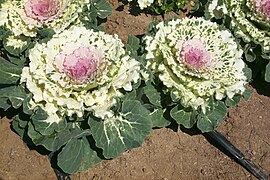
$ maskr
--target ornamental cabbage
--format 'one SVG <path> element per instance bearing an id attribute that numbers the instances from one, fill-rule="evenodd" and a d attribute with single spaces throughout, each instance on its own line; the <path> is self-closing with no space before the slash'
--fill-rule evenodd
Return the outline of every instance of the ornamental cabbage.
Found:
<path id="1" fill-rule="evenodd" d="M 90 3 L 89 0 L 85 0 L 81 1 L 77 0 L 22 0 L 14 1 L 6 0 L 1 4 L 0 15 L 0 25 L 4 25 L 16 36 L 23 35 L 31 37 L 35 37 L 37 33 L 37 29 L 45 27 L 47 28 L 51 28 L 57 33 L 61 32 L 71 24 L 77 23 L 79 15 L 82 12 L 85 5 Z"/>
<path id="2" fill-rule="evenodd" d="M 247 61 L 251 62 L 256 59 L 259 67 L 263 64 L 266 59 L 267 59 L 266 63 L 268 63 L 265 74 L 265 80 L 270 82 L 270 64 L 269 60 L 270 44 L 269 24 L 270 20 L 270 0 L 214 0 L 210 0 L 207 5 L 205 14 L 207 18 L 225 19 L 224 20 L 225 25 L 233 31 L 236 37 L 240 37 L 245 43 L 245 52 Z M 263 58 L 265 60 L 260 60 Z M 265 67 L 265 65 L 262 66 Z"/>
<path id="3" fill-rule="evenodd" d="M 37 44 L 30 50 L 29 57 L 30 60 L 29 67 L 24 67 L 21 77 L 21 83 L 25 83 L 28 90 L 34 95 L 30 103 L 32 109 L 38 106 L 45 110 L 49 117 L 44 121 L 50 124 L 55 122 L 58 123 L 66 116 L 70 117 L 74 115 L 80 118 L 83 117 L 85 111 L 91 112 L 95 116 L 102 119 L 116 119 L 119 115 L 114 113 L 112 108 L 116 103 L 116 97 L 123 97 L 123 90 L 128 91 L 132 91 L 132 83 L 136 83 L 140 77 L 140 63 L 128 56 L 125 52 L 123 43 L 116 36 L 108 35 L 103 32 L 95 32 L 79 26 L 73 26 L 68 30 L 64 30 L 61 34 L 56 34 L 47 43 Z"/>
<path id="4" fill-rule="evenodd" d="M 145 38 L 145 44 L 147 65 L 166 87 L 164 91 L 170 93 L 173 99 L 178 99 L 183 107 L 201 111 L 204 115 L 209 108 L 212 97 L 217 101 L 221 100 L 227 97 L 231 99 L 237 94 L 243 94 L 247 82 L 247 78 L 244 73 L 245 64 L 241 58 L 243 51 L 240 49 L 229 31 L 225 30 L 220 30 L 217 24 L 207 21 L 202 18 L 185 18 L 181 20 L 177 19 L 166 22 L 161 22 L 155 26 L 156 30 L 154 35 L 147 35 Z"/>

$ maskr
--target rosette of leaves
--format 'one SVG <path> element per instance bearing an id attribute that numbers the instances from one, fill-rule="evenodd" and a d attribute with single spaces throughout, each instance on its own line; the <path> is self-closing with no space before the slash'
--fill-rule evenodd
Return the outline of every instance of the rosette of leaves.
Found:
<path id="1" fill-rule="evenodd" d="M 193 1 L 187 0 L 136 0 L 136 3 L 135 0 L 133 2 L 137 4 L 141 10 L 147 9 L 157 14 L 163 14 L 167 12 L 177 12 L 181 11 L 186 10 L 186 6 L 189 4 L 191 6 L 191 10 L 193 11 L 197 9 L 199 5 L 200 2 L 197 0 L 191 0 Z M 133 0 L 128 0 L 126 1 L 130 2 Z"/>
<path id="2" fill-rule="evenodd" d="M 245 57 L 252 69 L 255 75 L 262 75 L 267 82 L 270 82 L 270 64 L 269 60 L 270 44 L 269 24 L 270 20 L 270 1 L 268 0 L 210 0 L 207 5 L 205 11 L 205 15 L 208 19 L 212 18 L 213 19 L 222 20 L 224 25 L 230 29 L 231 29 L 235 36 L 241 39 L 243 46 L 245 50 Z"/>
<path id="3" fill-rule="evenodd" d="M 36 44 L 29 52 L 27 65 L 19 65 L 12 61 L 1 57 L 0 80 L 1 85 L 0 94 L 1 102 L 0 107 L 6 110 L 10 108 L 17 109 L 19 113 L 13 119 L 13 127 L 24 139 L 29 137 L 35 145 L 41 145 L 53 153 L 59 167 L 65 172 L 71 174 L 83 171 L 90 168 L 104 159 L 114 158 L 126 150 L 137 147 L 143 143 L 144 139 L 151 131 L 152 123 L 149 119 L 150 113 L 136 98 L 136 89 L 140 83 L 140 63 L 128 55 L 122 42 L 116 36 L 108 35 L 101 31 L 95 32 L 80 26 L 72 26 L 71 28 L 53 36 L 49 41 Z"/>
<path id="4" fill-rule="evenodd" d="M 154 102 L 153 96 L 157 97 L 161 103 L 161 107 L 165 108 L 165 114 L 161 115 L 163 120 L 172 118 L 178 123 L 187 128 L 191 128 L 197 121 L 197 127 L 203 132 L 211 131 L 219 125 L 227 114 L 227 109 L 240 101 L 241 95 L 248 99 L 250 92 L 246 86 L 251 73 L 241 58 L 243 52 L 238 45 L 229 31 L 220 29 L 217 24 L 200 18 L 185 18 L 180 20 L 178 19 L 153 24 L 150 26 L 148 34 L 144 37 L 145 49 L 146 68 L 150 69 L 149 81 L 147 82 L 153 93 L 145 93 L 150 101 Z"/>
<path id="5" fill-rule="evenodd" d="M 9 31 L 9 35 L 4 39 L 3 43 L 9 53 L 18 55 L 18 51 L 24 51 L 26 42 L 34 38 L 42 39 L 45 38 L 50 38 L 55 33 L 59 33 L 75 24 L 83 23 L 87 28 L 100 29 L 101 19 L 104 19 L 112 13 L 112 8 L 107 0 L 59 0 L 21 0 L 15 1 L 5 0 L 1 2 L 0 11 L 0 31 Z"/>

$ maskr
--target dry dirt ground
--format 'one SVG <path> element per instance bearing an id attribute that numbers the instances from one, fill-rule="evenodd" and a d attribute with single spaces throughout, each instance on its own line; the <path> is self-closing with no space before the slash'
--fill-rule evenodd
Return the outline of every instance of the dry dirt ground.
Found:
<path id="1" fill-rule="evenodd" d="M 251 174 L 213 145 L 209 143 L 203 135 L 185 131 L 181 128 L 177 129 L 171 128 L 164 128 L 160 129 L 156 129 L 146 138 L 145 142 L 141 147 L 127 151 L 117 158 L 113 160 L 104 161 L 98 165 L 84 173 L 72 175 L 71 179 L 77 180 L 102 179 L 124 180 L 135 179 L 173 180 L 180 179 L 239 179 L 237 180 L 256 179 Z M 253 94 L 248 102 L 243 101 L 235 107 L 231 108 L 226 118 L 218 130 L 223 134 L 250 159 L 256 164 L 262 168 L 265 172 L 270 173 L 270 84 L 258 82 L 252 84 Z M 48 158 L 29 148 L 10 128 L 10 120 L 4 117 L 0 122 L 0 180 L 18 179 L 19 180 L 28 180 L 57 179 L 50 165 Z M 123 6 L 115 0 L 111 0 L 114 10 L 113 15 L 108 18 L 105 26 L 108 33 L 112 34 L 116 33 L 125 43 L 128 34 L 139 35 L 143 34 L 147 25 L 155 18 L 162 18 L 145 14 L 131 15 L 127 6 Z"/>

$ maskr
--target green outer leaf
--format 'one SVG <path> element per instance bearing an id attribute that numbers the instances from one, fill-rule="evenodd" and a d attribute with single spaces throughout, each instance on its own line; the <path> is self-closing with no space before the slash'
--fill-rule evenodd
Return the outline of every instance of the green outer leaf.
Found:
<path id="1" fill-rule="evenodd" d="M 110 4 L 107 0 L 100 0 L 98 1 L 97 1 L 94 5 L 97 10 L 97 13 L 98 17 L 103 19 L 112 14 L 112 8 Z"/>
<path id="2" fill-rule="evenodd" d="M 28 43 L 21 48 L 15 48 L 12 46 L 7 46 L 7 39 L 6 37 L 3 41 L 3 43 L 5 50 L 6 50 L 11 54 L 15 56 L 20 56 L 20 54 L 28 48 L 31 44 L 31 39 L 26 37 L 22 37 L 23 40 L 27 42 Z"/>
<path id="3" fill-rule="evenodd" d="M 180 111 L 178 106 L 175 106 L 170 112 L 171 117 L 179 124 L 181 124 L 186 128 L 190 128 L 195 124 L 197 120 L 196 117 L 196 113 L 194 112 L 187 112 L 183 109 L 180 109 Z"/>
<path id="4" fill-rule="evenodd" d="M 19 67 L 22 69 L 24 66 L 24 64 L 26 60 L 24 57 L 14 57 L 10 55 L 7 55 L 10 62 Z"/>
<path id="5" fill-rule="evenodd" d="M 69 123 L 67 128 L 62 131 L 58 132 L 57 135 L 57 139 L 56 137 L 55 142 L 54 151 L 56 151 L 64 145 L 71 139 L 74 138 L 76 139 L 90 135 L 89 130 L 82 130 L 75 126 L 75 128 L 72 126 L 74 125 L 73 123 Z"/>
<path id="6" fill-rule="evenodd" d="M 41 38 L 47 38 L 51 39 L 55 33 L 55 31 L 53 29 L 49 28 L 41 28 L 37 29 L 37 32 L 40 37 L 41 35 Z"/>
<path id="7" fill-rule="evenodd" d="M 51 134 L 53 135 L 47 136 L 43 135 L 36 131 L 32 123 L 28 123 L 28 131 L 27 133 L 28 135 L 32 140 L 35 145 L 41 145 L 45 147 L 47 149 L 51 151 L 55 150 L 54 149 L 54 145 L 55 147 L 54 143 L 55 143 L 56 134 Z"/>
<path id="8" fill-rule="evenodd" d="M 0 26 L 0 39 L 1 41 L 5 38 L 11 34 L 8 28 L 5 27 L 7 26 Z M 0 2 L 0 8 L 1 6 L 2 0 Z"/>
<path id="9" fill-rule="evenodd" d="M 83 157 L 80 167 L 78 171 L 81 172 L 82 172 L 88 169 L 101 162 L 101 158 L 98 157 L 96 152 L 92 149 L 91 150 L 90 145 L 84 136 L 83 141 L 84 141 L 83 144 L 82 149 L 83 147 L 82 151 L 83 151 L 82 155 Z"/>
<path id="10" fill-rule="evenodd" d="M 144 90 L 145 94 L 149 100 L 151 104 L 152 104 L 158 107 L 161 107 L 161 96 L 159 92 L 157 91 L 153 85 L 149 83 L 148 85 L 144 87 Z"/>
<path id="11" fill-rule="evenodd" d="M 42 109 L 43 108 L 38 107 L 34 110 L 34 112 L 31 117 L 32 121 L 36 131 L 37 131 L 43 135 L 51 135 L 54 131 L 59 132 L 65 129 L 67 125 L 67 123 L 65 119 L 64 119 L 57 123 L 55 122 L 51 124 L 45 121 L 48 117 L 47 113 Z"/>
<path id="12" fill-rule="evenodd" d="M 9 87 L 8 87 L 0 89 L 0 98 L 8 98 L 10 100 L 11 104 L 15 109 L 19 108 L 22 104 L 24 100 L 27 96 L 27 95 L 23 87 L 19 86 L 11 86 Z"/>
<path id="13" fill-rule="evenodd" d="M 150 117 L 152 121 L 152 125 L 153 123 L 152 127 L 164 127 L 168 126 L 171 122 L 165 118 L 164 117 L 163 115 L 165 110 L 159 109 L 155 109 L 151 114 L 150 112 Z"/>
<path id="14" fill-rule="evenodd" d="M 249 100 L 249 99 L 251 96 L 253 92 L 254 91 L 250 90 L 247 86 L 243 94 L 243 97 L 245 101 Z"/>
<path id="15" fill-rule="evenodd" d="M 270 62 L 269 62 L 266 67 L 265 76 L 265 81 L 270 82 Z"/>
<path id="16" fill-rule="evenodd" d="M 37 108 L 32 115 L 31 118 L 36 131 L 43 135 L 50 135 L 54 132 L 56 125 L 56 123 L 54 123 L 50 124 L 45 121 L 48 117 L 47 113 L 42 109 L 42 108 L 38 107 Z"/>
<path id="17" fill-rule="evenodd" d="M 135 100 L 137 96 L 137 95 L 136 91 L 131 91 L 133 92 L 127 93 L 124 97 L 124 101 L 129 100 Z"/>
<path id="18" fill-rule="evenodd" d="M 5 111 L 12 106 L 8 103 L 8 98 L 4 97 L 1 97 L 0 100 L 0 108 L 1 108 Z"/>
<path id="19" fill-rule="evenodd" d="M 86 12 L 90 13 L 88 15 L 88 17 L 91 21 L 96 23 L 97 16 L 97 12 L 96 8 L 95 8 L 92 6 L 90 6 L 90 9 L 86 11 Z M 84 7 L 87 8 L 87 6 Z"/>
<path id="20" fill-rule="evenodd" d="M 252 70 L 246 66 L 243 70 L 243 71 L 249 82 L 251 81 L 252 77 Z"/>
<path id="21" fill-rule="evenodd" d="M 77 172 L 86 170 L 100 162 L 101 160 L 97 155 L 95 151 L 90 148 L 90 145 L 86 138 L 87 137 L 83 137 L 78 139 L 74 138 L 70 140 L 59 154 L 57 159 L 57 163 L 60 168 L 65 172 L 71 174 L 73 174 Z"/>
<path id="22" fill-rule="evenodd" d="M 85 5 L 83 8 L 83 11 L 80 16 L 81 18 L 81 21 L 84 25 L 85 27 L 89 29 L 94 28 L 94 30 L 97 26 L 97 11 L 95 7 L 94 7 L 92 3 L 91 2 L 90 6 Z M 86 17 L 87 17 L 87 20 L 84 18 L 81 17 Z"/>
<path id="23" fill-rule="evenodd" d="M 207 110 L 206 114 L 200 114 L 197 116 L 198 120 L 197 123 L 197 127 L 203 132 L 208 132 L 214 130 L 222 121 L 226 115 L 227 113 L 227 109 L 226 105 L 222 102 L 221 101 L 217 101 L 217 103 L 209 110 Z"/>
<path id="24" fill-rule="evenodd" d="M 16 84 L 20 78 L 20 76 L 22 72 L 22 68 L 18 67 L 17 65 L 13 64 L 1 57 L 0 58 L 0 65 L 1 63 L 0 70 L 0 84 Z"/>
<path id="25" fill-rule="evenodd" d="M 32 107 L 31 109 L 30 101 L 32 98 L 32 94 L 27 94 L 27 96 L 23 102 L 23 112 L 26 114 L 31 115 L 33 112 Z"/>
<path id="26" fill-rule="evenodd" d="M 18 121 L 19 127 L 22 128 L 26 128 L 27 125 L 29 121 L 28 122 L 29 118 L 28 120 L 26 116 L 26 119 L 22 119 L 21 116 L 21 114 L 19 114 L 17 115 L 13 118 L 13 120 Z"/>
<path id="27" fill-rule="evenodd" d="M 104 157 L 109 158 L 113 158 L 117 156 L 126 150 L 140 146 L 143 142 L 145 137 L 149 134 L 152 128 L 152 123 L 149 116 L 149 111 L 141 105 L 139 101 L 133 100 L 125 100 L 122 105 L 122 112 L 121 112 L 123 119 L 119 118 L 120 119 L 106 119 L 103 121 L 97 118 L 92 118 L 90 117 L 88 122 L 92 131 L 92 135 L 96 142 L 96 146 L 102 148 Z"/>
<path id="28" fill-rule="evenodd" d="M 19 120 L 15 118 L 14 118 L 12 122 L 12 127 L 15 131 L 18 135 L 19 134 L 20 137 L 24 137 L 23 136 L 25 132 L 25 129 L 21 127 L 20 128 L 19 121 Z"/>
<path id="29" fill-rule="evenodd" d="M 82 154 L 83 152 L 83 139 L 71 139 L 66 145 L 63 149 L 59 154 L 57 159 L 57 163 L 60 168 L 65 172 L 71 174 L 72 174 L 78 171 L 80 167 L 81 162 L 83 158 Z"/>
<path id="30" fill-rule="evenodd" d="M 170 96 L 173 102 L 178 102 L 179 100 L 179 96 L 175 95 L 179 93 L 178 92 L 174 87 L 170 92 Z"/>
<path id="31" fill-rule="evenodd" d="M 126 50 L 130 52 L 132 57 L 135 57 L 133 58 L 138 59 L 137 54 L 138 49 L 140 48 L 140 40 L 136 37 L 132 35 L 128 35 L 128 40 L 126 45 L 125 46 Z"/>
<path id="32" fill-rule="evenodd" d="M 238 94 L 236 95 L 231 99 L 227 97 L 225 101 L 226 106 L 230 107 L 234 106 L 240 102 L 241 97 L 242 96 Z"/>
<path id="33" fill-rule="evenodd" d="M 28 135 L 32 140 L 35 145 L 41 145 L 43 146 L 50 151 L 54 152 L 58 150 L 69 141 L 73 138 L 80 138 L 85 136 L 90 135 L 87 130 L 83 131 L 75 126 L 75 128 L 73 127 L 73 123 L 69 123 L 69 126 L 64 126 L 64 128 L 66 128 L 59 132 L 55 132 L 49 135 L 43 135 L 36 130 L 33 124 L 34 123 L 29 123 L 28 130 Z"/>
<path id="34" fill-rule="evenodd" d="M 247 51 L 245 51 L 245 57 L 246 61 L 251 62 L 255 61 L 256 60 L 256 56 L 253 52 Z M 252 55 L 252 53 L 253 53 L 253 54 Z"/>
<path id="35" fill-rule="evenodd" d="M 128 39 L 127 44 L 130 45 L 131 48 L 136 51 L 139 49 L 140 45 L 140 40 L 136 37 L 133 35 L 128 35 Z"/>

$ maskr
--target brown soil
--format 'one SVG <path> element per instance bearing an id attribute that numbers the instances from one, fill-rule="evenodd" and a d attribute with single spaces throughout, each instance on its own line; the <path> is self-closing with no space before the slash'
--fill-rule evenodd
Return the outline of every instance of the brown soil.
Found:
<path id="1" fill-rule="evenodd" d="M 163 179 L 171 180 L 178 179 L 257 179 L 213 145 L 209 143 L 203 135 L 199 134 L 192 135 L 192 131 L 188 132 L 178 129 L 163 128 L 154 130 L 146 139 L 144 144 L 141 147 L 127 151 L 117 158 L 113 160 L 104 161 L 98 165 L 84 173 L 72 175 L 70 179 L 81 179 L 85 180 L 92 179 Z M 260 166 L 264 171 L 270 173 L 270 84 L 258 83 L 252 86 L 253 94 L 248 102 L 243 101 L 235 107 L 231 108 L 226 119 L 217 130 L 223 134 L 250 159 L 256 164 Z M 56 179 L 47 157 L 41 155 L 35 151 L 28 148 L 19 137 L 10 128 L 10 120 L 3 118 L 0 122 L 0 180 L 17 179 L 23 180 L 34 179 Z M 129 13 L 127 6 L 123 7 L 115 0 L 110 0 L 115 10 L 112 16 L 108 18 L 105 26 L 107 32 L 112 34 L 116 33 L 126 43 L 128 34 L 139 35 L 143 34 L 147 25 L 155 18 L 162 18 L 160 17 L 142 14 L 135 16 Z"/>

